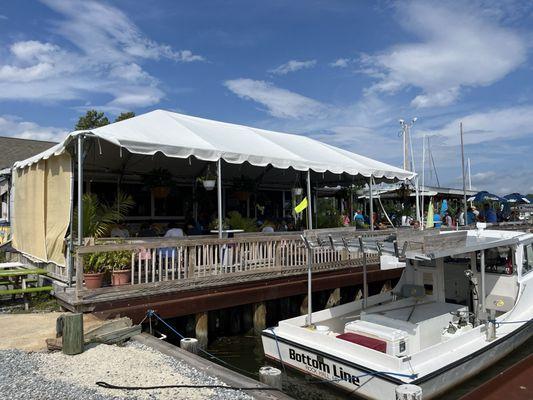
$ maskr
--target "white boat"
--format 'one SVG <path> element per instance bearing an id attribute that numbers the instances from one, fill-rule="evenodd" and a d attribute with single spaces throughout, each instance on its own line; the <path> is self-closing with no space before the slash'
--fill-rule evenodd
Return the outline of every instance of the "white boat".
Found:
<path id="1" fill-rule="evenodd" d="M 406 262 L 401 278 L 393 290 L 320 311 L 281 321 L 276 328 L 263 330 L 262 339 L 265 355 L 271 359 L 332 384 L 362 398 L 385 400 L 396 399 L 395 391 L 399 385 L 412 384 L 421 387 L 424 399 L 433 398 L 495 363 L 528 339 L 533 334 L 533 234 L 517 232 L 478 229 L 470 231 L 421 233 L 418 238 L 407 242 L 399 260 Z"/>

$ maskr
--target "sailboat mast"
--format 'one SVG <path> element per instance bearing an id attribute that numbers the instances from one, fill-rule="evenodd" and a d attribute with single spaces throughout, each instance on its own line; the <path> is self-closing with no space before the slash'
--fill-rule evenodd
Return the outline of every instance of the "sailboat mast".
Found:
<path id="1" fill-rule="evenodd" d="M 466 186 L 465 167 L 464 150 L 463 129 L 463 125 L 461 121 L 460 123 L 460 133 L 461 147 L 462 169 L 463 191 L 463 199 L 464 205 L 463 203 L 464 211 L 463 209 L 464 220 L 465 226 L 467 222 L 467 203 Z"/>

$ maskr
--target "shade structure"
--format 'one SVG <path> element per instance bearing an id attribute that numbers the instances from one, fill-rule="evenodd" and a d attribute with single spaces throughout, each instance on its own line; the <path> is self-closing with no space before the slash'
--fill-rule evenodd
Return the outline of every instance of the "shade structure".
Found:
<path id="1" fill-rule="evenodd" d="M 504 197 L 508 202 L 513 203 L 517 203 L 528 204 L 531 202 L 530 201 L 527 197 L 522 195 L 519 193 L 513 193 L 509 194 L 504 196 Z"/>
<path id="2" fill-rule="evenodd" d="M 49 157 L 63 153 L 70 142 L 78 135 L 85 134 L 106 142 L 111 143 L 134 154 L 151 155 L 161 153 L 168 157 L 185 159 L 191 156 L 203 161 L 216 161 L 221 159 L 230 164 L 241 164 L 246 162 L 254 166 L 262 167 L 270 165 L 281 169 L 292 168 L 298 171 L 330 172 L 336 174 L 360 175 L 391 180 L 402 180 L 414 178 L 414 173 L 323 143 L 302 135 L 289 134 L 200 118 L 162 110 L 156 110 L 139 116 L 88 131 L 73 131 L 62 142 L 48 150 L 28 159 L 15 163 L 14 168 L 22 168 Z"/>
<path id="3" fill-rule="evenodd" d="M 504 203 L 508 201 L 506 199 L 494 194 L 490 193 L 486 191 L 480 191 L 474 196 L 468 198 L 468 201 L 476 202 L 493 201 L 502 202 Z"/>

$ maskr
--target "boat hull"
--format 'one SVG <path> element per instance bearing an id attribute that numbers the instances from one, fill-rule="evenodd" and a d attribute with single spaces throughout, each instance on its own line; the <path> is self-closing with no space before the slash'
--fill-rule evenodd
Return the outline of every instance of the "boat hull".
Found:
<path id="1" fill-rule="evenodd" d="M 323 380 L 358 397 L 383 400 L 395 400 L 395 389 L 399 384 L 410 383 L 421 386 L 424 399 L 431 399 L 441 394 L 460 383 L 472 377 L 484 369 L 494 364 L 514 350 L 533 335 L 533 323 L 530 321 L 509 333 L 503 337 L 495 340 L 476 352 L 455 362 L 424 376 L 413 379 L 395 375 L 385 375 L 371 369 L 308 347 L 275 334 L 270 330 L 263 331 L 262 338 L 265 357 L 280 363 L 280 353 L 283 365 Z"/>

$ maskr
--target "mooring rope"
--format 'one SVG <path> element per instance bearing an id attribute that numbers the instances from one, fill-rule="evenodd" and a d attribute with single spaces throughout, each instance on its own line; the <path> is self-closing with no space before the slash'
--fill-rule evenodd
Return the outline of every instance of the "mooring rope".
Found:
<path id="1" fill-rule="evenodd" d="M 211 359 L 217 360 L 219 362 L 227 366 L 232 369 L 237 371 L 254 377 L 258 376 L 258 373 L 252 372 L 247 371 L 237 367 L 225 361 L 203 349 L 200 347 L 197 349 L 200 351 Z M 147 311 L 147 316 L 153 316 L 161 322 L 181 339 L 185 339 L 185 337 L 174 328 L 161 318 L 155 311 L 151 309 Z"/>

